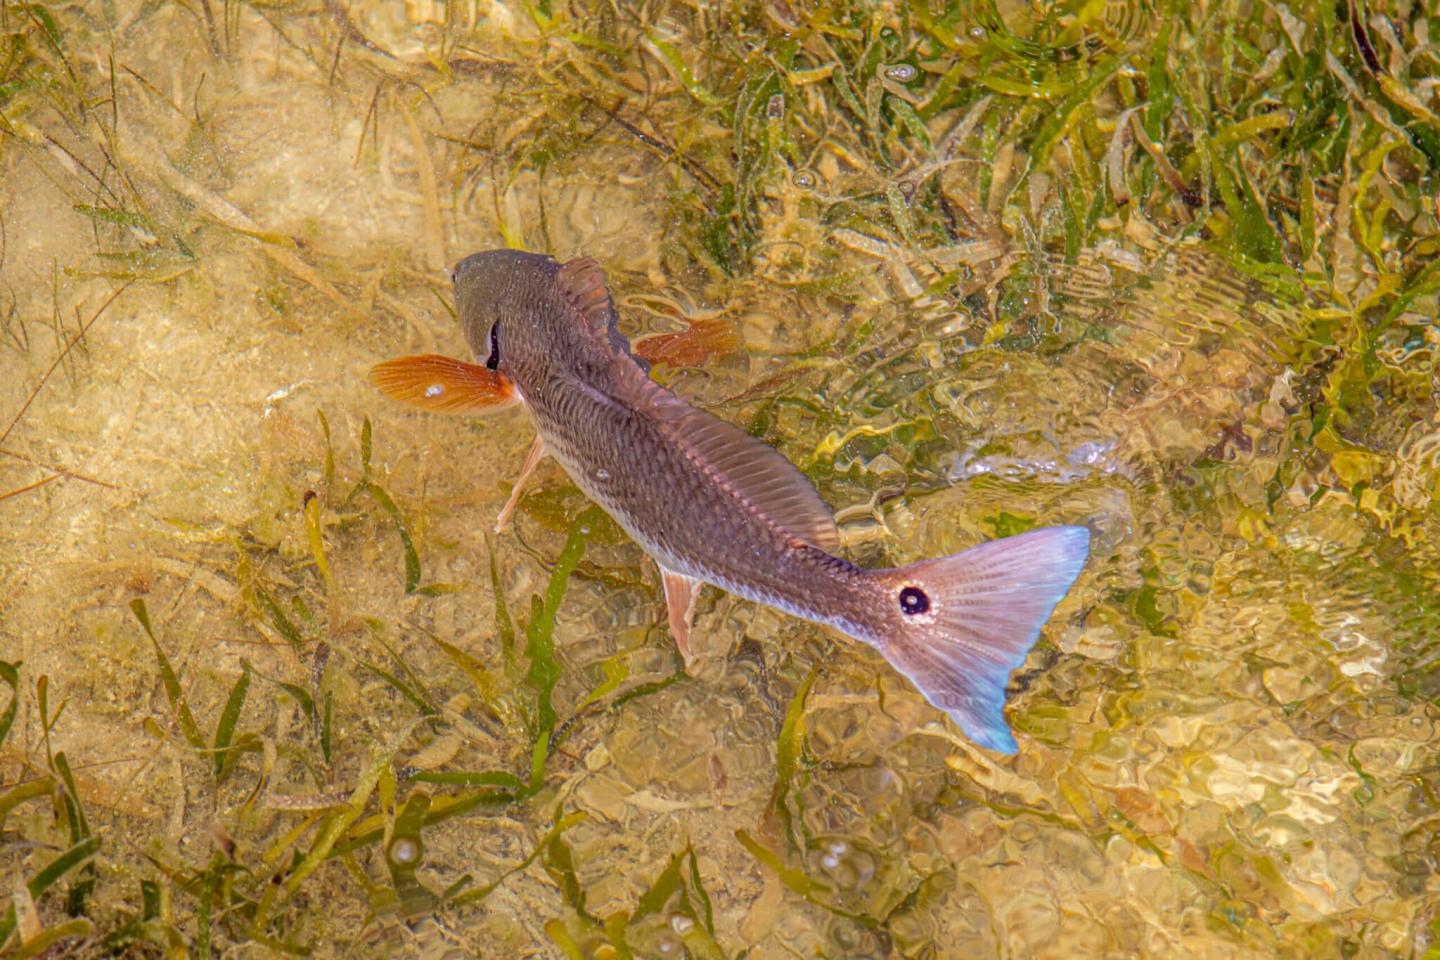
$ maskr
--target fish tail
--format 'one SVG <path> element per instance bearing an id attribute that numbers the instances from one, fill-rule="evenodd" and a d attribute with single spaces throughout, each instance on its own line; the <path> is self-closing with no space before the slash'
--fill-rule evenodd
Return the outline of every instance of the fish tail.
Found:
<path id="1" fill-rule="evenodd" d="M 1018 746 L 1002 714 L 1009 674 L 1022 664 L 1045 622 L 1076 579 L 1088 556 L 1089 531 L 1082 526 L 1048 527 L 983 544 L 960 553 L 892 569 L 871 571 L 870 576 L 887 591 L 887 602 L 898 606 L 899 616 L 886 616 L 889 627 L 874 642 L 893 667 L 910 679 L 932 704 L 948 713 L 974 742 L 1001 753 L 1015 753 Z"/>

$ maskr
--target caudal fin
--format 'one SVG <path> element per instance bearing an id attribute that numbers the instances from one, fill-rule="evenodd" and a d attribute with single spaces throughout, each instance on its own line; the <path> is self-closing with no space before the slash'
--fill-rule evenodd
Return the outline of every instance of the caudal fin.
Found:
<path id="1" fill-rule="evenodd" d="M 1004 753 L 1016 753 L 1017 745 L 1002 714 L 1009 674 L 1021 664 L 1038 637 L 1040 629 L 1076 579 L 1088 556 L 1089 532 L 1085 527 L 1066 526 L 1045 528 L 987 543 L 948 557 L 872 573 L 890 593 L 899 611 L 897 626 L 876 645 L 895 668 L 909 678 L 933 705 L 947 712 L 976 744 Z"/>

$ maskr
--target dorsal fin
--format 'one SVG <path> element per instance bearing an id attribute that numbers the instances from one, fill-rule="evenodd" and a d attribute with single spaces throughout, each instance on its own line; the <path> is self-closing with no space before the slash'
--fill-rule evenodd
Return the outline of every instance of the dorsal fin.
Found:
<path id="1" fill-rule="evenodd" d="M 591 329 L 598 332 L 608 332 L 616 317 L 615 309 L 607 288 L 603 272 L 595 260 L 587 256 L 581 256 L 562 264 L 556 274 L 555 280 L 559 288 L 574 309 Z"/>
<path id="2" fill-rule="evenodd" d="M 589 256 L 581 256 L 562 264 L 555 275 L 555 281 L 558 289 L 577 317 L 589 337 L 612 357 L 626 358 L 648 375 L 650 363 L 632 353 L 628 339 L 619 331 L 619 318 L 606 285 L 605 275 L 597 263 Z"/>
<path id="3" fill-rule="evenodd" d="M 797 539 L 833 554 L 840 549 L 840 537 L 832 512 L 807 477 L 778 451 L 732 424 L 706 411 L 695 409 L 670 393 L 670 401 L 685 408 L 683 414 L 671 407 L 672 416 L 666 418 L 676 437 L 705 465 L 716 472 L 730 488 L 778 527 Z"/>
<path id="4" fill-rule="evenodd" d="M 629 361 L 614 368 L 614 385 L 634 407 L 662 420 L 692 454 L 756 510 L 789 535 L 832 554 L 839 549 L 840 539 L 832 512 L 806 477 L 780 453 L 726 421 L 692 406 L 648 377 L 648 365 L 630 351 L 628 342 L 618 330 L 618 318 L 599 265 L 590 257 L 578 257 L 560 266 L 555 283 L 593 336 L 606 339 Z"/>

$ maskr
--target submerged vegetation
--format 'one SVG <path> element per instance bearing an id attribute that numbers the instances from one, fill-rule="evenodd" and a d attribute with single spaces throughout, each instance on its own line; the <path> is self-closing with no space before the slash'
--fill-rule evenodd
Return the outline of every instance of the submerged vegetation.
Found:
<path id="1" fill-rule="evenodd" d="M 1137 955 L 1435 956 L 1439 950 L 1440 715 L 1440 57 L 1438 12 L 1410 3 L 826 3 L 138 2 L 0 3 L 0 696 L 0 955 L 437 952 L 570 957 Z M 613 524 L 557 477 L 523 497 L 515 532 L 482 539 L 526 438 L 506 425 L 405 420 L 356 383 L 368 362 L 454 339 L 442 269 L 460 254 L 500 243 L 604 260 L 635 333 L 724 323 L 747 345 L 695 371 L 657 371 L 786 451 L 832 502 L 857 560 L 918 556 L 1064 519 L 1096 530 L 1095 561 L 1012 692 L 1021 756 L 1001 764 L 964 742 L 879 662 L 816 631 L 721 598 L 701 614 L 711 653 L 689 679 L 665 637 L 650 574 Z"/>

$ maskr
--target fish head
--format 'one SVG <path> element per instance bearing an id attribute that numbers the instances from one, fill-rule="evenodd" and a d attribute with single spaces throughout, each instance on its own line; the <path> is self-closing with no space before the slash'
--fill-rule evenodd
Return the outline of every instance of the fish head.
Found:
<path id="1" fill-rule="evenodd" d="M 373 367 L 370 378 L 390 397 L 424 410 L 477 415 L 525 400 L 538 417 L 546 413 L 543 388 L 556 382 L 578 382 L 602 391 L 618 383 L 648 382 L 643 362 L 630 353 L 628 342 L 618 330 L 618 319 L 598 264 L 584 256 L 562 264 L 550 257 L 509 249 L 476 253 L 460 261 L 452 271 L 457 313 L 465 338 L 479 365 L 433 354 L 397 358 Z"/>
<path id="2" fill-rule="evenodd" d="M 476 358 L 492 370 L 522 385 L 552 366 L 557 354 L 565 349 L 563 325 L 563 298 L 556 292 L 554 278 L 560 264 L 550 257 L 502 248 L 473 254 L 460 261 L 452 272 L 457 313 L 465 338 Z"/>
<path id="3" fill-rule="evenodd" d="M 453 272 L 457 312 L 466 338 L 478 361 L 515 383 L 522 393 L 552 377 L 576 378 L 592 383 L 600 382 L 617 369 L 639 365 L 618 327 L 618 319 L 599 266 L 586 256 L 562 263 L 550 257 L 507 248 L 473 254 L 458 263 Z"/>

